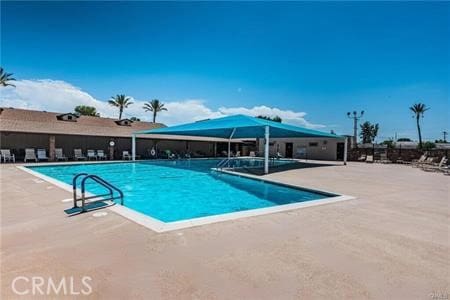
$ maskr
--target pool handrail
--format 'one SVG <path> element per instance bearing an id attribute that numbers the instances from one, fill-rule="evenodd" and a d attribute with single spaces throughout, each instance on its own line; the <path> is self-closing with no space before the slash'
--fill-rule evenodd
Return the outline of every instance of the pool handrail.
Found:
<path id="1" fill-rule="evenodd" d="M 74 208 L 78 208 L 77 202 L 81 200 L 82 201 L 81 208 L 81 212 L 85 212 L 86 200 L 108 196 L 110 197 L 106 199 L 101 199 L 88 202 L 91 203 L 111 200 L 120 199 L 120 204 L 123 205 L 124 201 L 124 195 L 122 191 L 118 188 L 97 175 L 93 174 L 84 173 L 80 173 L 75 175 L 72 181 L 73 188 L 73 192 Z M 107 194 L 99 195 L 95 195 L 87 197 L 85 196 L 86 191 L 85 184 L 88 179 L 90 179 L 106 188 L 110 192 Z M 77 198 L 77 179 L 82 176 L 84 176 L 81 181 L 81 198 Z M 120 195 L 117 197 L 113 196 L 115 191 Z"/>

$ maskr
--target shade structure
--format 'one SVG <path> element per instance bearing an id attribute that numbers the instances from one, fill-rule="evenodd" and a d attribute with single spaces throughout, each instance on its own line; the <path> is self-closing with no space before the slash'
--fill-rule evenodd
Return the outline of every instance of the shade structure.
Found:
<path id="1" fill-rule="evenodd" d="M 231 135 L 233 139 L 252 138 L 263 138 L 265 135 L 265 127 L 269 125 L 270 137 L 274 138 L 289 137 L 315 137 L 338 138 L 344 138 L 337 135 L 300 127 L 248 116 L 244 115 L 234 115 L 215 119 L 211 119 L 185 124 L 162 128 L 138 131 L 134 134 L 157 134 L 178 135 L 193 136 L 216 137 L 228 139 Z"/>
<path id="2" fill-rule="evenodd" d="M 214 137 L 229 139 L 230 142 L 233 139 L 256 138 L 265 138 L 265 171 L 268 172 L 268 162 L 269 138 L 299 138 L 318 137 L 344 139 L 342 136 L 301 127 L 244 115 L 234 115 L 215 119 L 209 119 L 186 124 L 162 128 L 138 131 L 134 132 L 133 137 L 137 134 L 158 134 L 184 136 L 191 136 Z M 134 141 L 133 143 L 133 149 L 135 149 Z"/>

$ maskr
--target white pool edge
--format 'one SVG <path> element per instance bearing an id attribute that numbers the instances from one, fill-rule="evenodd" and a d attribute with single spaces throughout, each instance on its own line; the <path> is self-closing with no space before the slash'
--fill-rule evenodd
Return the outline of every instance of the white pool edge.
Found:
<path id="1" fill-rule="evenodd" d="M 336 195 L 338 196 L 320 199 L 275 206 L 271 207 L 261 208 L 210 216 L 191 219 L 166 223 L 121 205 L 116 205 L 108 207 L 109 210 L 147 228 L 159 233 L 189 228 L 204 225 L 221 222 L 234 220 L 248 217 L 252 217 L 294 210 L 301 208 L 310 207 L 334 203 L 349 200 L 356 199 L 355 197 L 347 195 Z M 15 166 L 19 169 L 23 171 L 48 182 L 62 189 L 72 193 L 73 190 L 71 185 L 65 183 L 30 169 L 25 166 Z M 220 171 L 232 175 L 246 177 L 262 181 L 273 184 L 282 185 L 294 188 L 320 193 L 337 194 L 332 192 L 308 188 L 265 179 L 260 178 L 253 175 L 243 174 L 238 174 L 228 171 Z M 26 166 L 36 166 L 34 164 Z M 37 166 L 42 166 L 42 163 Z"/>

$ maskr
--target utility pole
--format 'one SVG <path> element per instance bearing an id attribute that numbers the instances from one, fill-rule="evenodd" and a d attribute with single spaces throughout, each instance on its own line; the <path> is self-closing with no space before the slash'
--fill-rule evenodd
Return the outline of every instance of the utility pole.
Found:
<path id="1" fill-rule="evenodd" d="M 445 144 L 447 142 L 446 137 L 447 139 L 448 132 L 446 131 L 441 132 L 443 133 L 443 138 Z"/>
<path id="2" fill-rule="evenodd" d="M 353 111 L 353 113 L 348 112 L 347 115 L 348 118 L 353 119 L 354 125 L 354 132 L 352 142 L 352 148 L 358 147 L 357 146 L 357 130 L 358 120 L 360 120 L 364 114 L 364 111 L 361 111 L 359 115 L 358 114 L 356 111 Z"/>

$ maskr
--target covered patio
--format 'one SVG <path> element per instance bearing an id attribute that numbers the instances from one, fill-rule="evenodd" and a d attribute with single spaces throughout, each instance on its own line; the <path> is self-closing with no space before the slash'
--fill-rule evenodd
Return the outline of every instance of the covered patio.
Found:
<path id="1" fill-rule="evenodd" d="M 319 137 L 328 138 L 345 139 L 344 158 L 344 165 L 346 165 L 347 159 L 347 142 L 345 137 L 306 128 L 276 122 L 244 115 L 234 115 L 221 118 L 205 120 L 169 127 L 137 131 L 132 134 L 132 157 L 135 161 L 136 153 L 136 135 L 149 134 L 160 134 L 178 136 L 196 136 L 208 138 L 223 138 L 228 140 L 228 160 L 231 156 L 231 143 L 233 139 L 260 138 L 264 138 L 264 173 L 269 174 L 269 142 L 270 138 L 315 138 Z"/>

